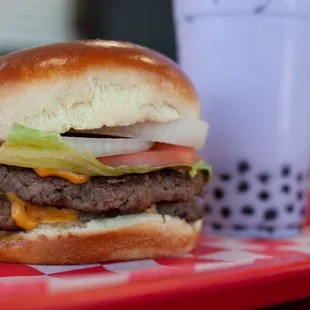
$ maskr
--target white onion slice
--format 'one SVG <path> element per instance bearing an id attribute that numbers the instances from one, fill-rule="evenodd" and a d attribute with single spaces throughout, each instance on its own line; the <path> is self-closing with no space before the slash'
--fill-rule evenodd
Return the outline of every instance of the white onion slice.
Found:
<path id="1" fill-rule="evenodd" d="M 208 124 L 200 119 L 186 118 L 166 123 L 145 122 L 129 126 L 107 127 L 103 127 L 100 129 L 100 133 L 112 136 L 128 137 L 133 138 L 144 139 L 150 141 L 167 143 L 197 148 L 201 148 L 204 146 L 208 130 Z"/>
<path id="2" fill-rule="evenodd" d="M 89 152 L 95 157 L 102 157 L 123 154 L 133 153 L 145 151 L 151 148 L 154 143 L 153 142 L 135 139 L 117 139 L 109 138 L 111 139 L 103 138 L 93 138 L 71 137 L 63 137 L 64 140 L 73 148 L 79 151 L 84 147 Z"/>

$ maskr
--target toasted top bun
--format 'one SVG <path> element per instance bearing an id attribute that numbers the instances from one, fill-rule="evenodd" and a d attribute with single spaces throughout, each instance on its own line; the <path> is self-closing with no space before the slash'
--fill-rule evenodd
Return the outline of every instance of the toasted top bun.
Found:
<path id="1" fill-rule="evenodd" d="M 99 128 L 103 126 L 124 126 L 146 121 L 167 122 L 178 119 L 184 116 L 199 117 L 200 111 L 199 101 L 194 88 L 190 81 L 175 63 L 159 53 L 137 45 L 122 42 L 95 40 L 93 41 L 75 41 L 48 45 L 15 52 L 0 58 L 0 140 L 5 140 L 13 122 L 48 132 L 61 133 L 65 132 L 72 128 L 78 130 Z"/>
<path id="2" fill-rule="evenodd" d="M 181 255 L 191 250 L 195 247 L 202 225 L 202 219 L 190 224 L 176 217 L 172 217 L 167 215 L 163 216 L 156 214 L 140 214 L 134 215 L 121 216 L 111 219 L 94 220 L 80 227 L 67 226 L 60 224 L 55 226 L 45 225 L 27 232 L 1 232 L 0 247 L 0 261 L 5 262 L 35 264 L 83 264 L 110 261 L 119 261 Z"/>

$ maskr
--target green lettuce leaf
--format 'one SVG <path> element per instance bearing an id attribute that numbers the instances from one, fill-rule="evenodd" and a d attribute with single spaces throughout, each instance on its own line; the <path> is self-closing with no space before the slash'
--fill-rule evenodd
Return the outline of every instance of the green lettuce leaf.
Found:
<path id="1" fill-rule="evenodd" d="M 0 164 L 31 168 L 46 168 L 60 170 L 94 176 L 118 176 L 126 174 L 139 173 L 146 173 L 170 167 L 172 168 L 184 166 L 190 168 L 190 173 L 193 177 L 200 170 L 204 171 L 206 178 L 209 179 L 211 175 L 211 167 L 207 164 L 201 161 L 192 165 L 181 165 L 159 166 L 155 167 L 147 166 L 123 166 L 113 167 L 102 164 L 85 149 L 83 149 L 79 152 L 69 146 L 59 134 L 45 133 L 39 130 L 28 128 L 19 124 L 13 124 L 7 139 L 0 148 Z"/>

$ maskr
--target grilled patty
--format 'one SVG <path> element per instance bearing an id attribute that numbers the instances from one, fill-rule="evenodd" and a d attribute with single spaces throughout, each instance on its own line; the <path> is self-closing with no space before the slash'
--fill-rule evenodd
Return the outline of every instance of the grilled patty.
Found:
<path id="1" fill-rule="evenodd" d="M 168 215 L 178 217 L 188 222 L 193 222 L 202 218 L 203 216 L 203 208 L 197 205 L 192 201 L 190 202 L 163 202 L 157 204 L 157 213 L 163 215 Z M 17 226 L 13 219 L 11 217 L 11 202 L 5 197 L 1 195 L 0 198 L 0 229 L 9 231 L 16 230 L 21 230 L 21 228 Z M 112 218 L 123 214 L 119 211 L 113 211 L 115 212 L 99 213 L 79 213 L 79 220 L 82 222 L 88 222 L 94 219 Z"/>
<path id="2" fill-rule="evenodd" d="M 121 210 L 122 213 L 138 213 L 144 211 L 154 203 L 162 201 L 188 201 L 194 196 L 200 193 L 203 187 L 204 181 L 202 175 L 196 175 L 193 179 L 186 173 L 177 170 L 167 169 L 162 170 L 145 174 L 133 174 L 117 177 L 95 177 L 85 184 L 75 185 L 64 179 L 56 177 L 40 177 L 31 169 L 0 165 L 0 192 L 6 193 L 9 192 L 14 193 L 22 200 L 29 203 L 40 206 L 52 206 L 71 209 L 76 211 L 90 213 L 100 213 L 112 210 Z"/>
<path id="3" fill-rule="evenodd" d="M 0 194 L 0 229 L 3 230 L 17 230 L 18 228 L 15 223 L 13 219 L 11 219 L 11 203 L 4 195 Z"/>
<path id="4" fill-rule="evenodd" d="M 168 214 L 181 217 L 188 221 L 192 221 L 202 217 L 200 209 L 192 206 L 191 198 L 201 193 L 204 183 L 203 177 L 199 174 L 192 178 L 186 172 L 169 169 L 162 170 L 145 174 L 134 174 L 117 177 L 93 177 L 88 183 L 77 185 L 59 177 L 40 177 L 31 169 L 0 165 L 0 194 L 0 219 L 0 228 L 5 229 L 12 229 L 17 228 L 11 218 L 11 205 L 3 193 L 14 193 L 22 200 L 38 206 L 51 206 L 70 209 L 79 212 L 81 220 L 102 217 L 114 217 L 122 214 L 134 214 L 143 212 L 156 203 L 159 214 Z"/>

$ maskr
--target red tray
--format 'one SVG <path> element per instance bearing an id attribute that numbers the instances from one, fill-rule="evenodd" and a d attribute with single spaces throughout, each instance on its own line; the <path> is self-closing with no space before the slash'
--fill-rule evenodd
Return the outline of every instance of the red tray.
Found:
<path id="1" fill-rule="evenodd" d="M 173 309 L 177 308 L 182 309 L 193 307 L 197 309 L 228 309 L 255 308 L 300 299 L 310 296 L 310 229 L 306 227 L 301 236 L 289 240 L 273 241 L 253 241 L 228 238 L 202 236 L 198 246 L 193 252 L 183 257 L 120 263 L 97 264 L 84 266 L 40 266 L 0 264 L 0 309 L 100 309 L 104 308 L 115 309 Z"/>

